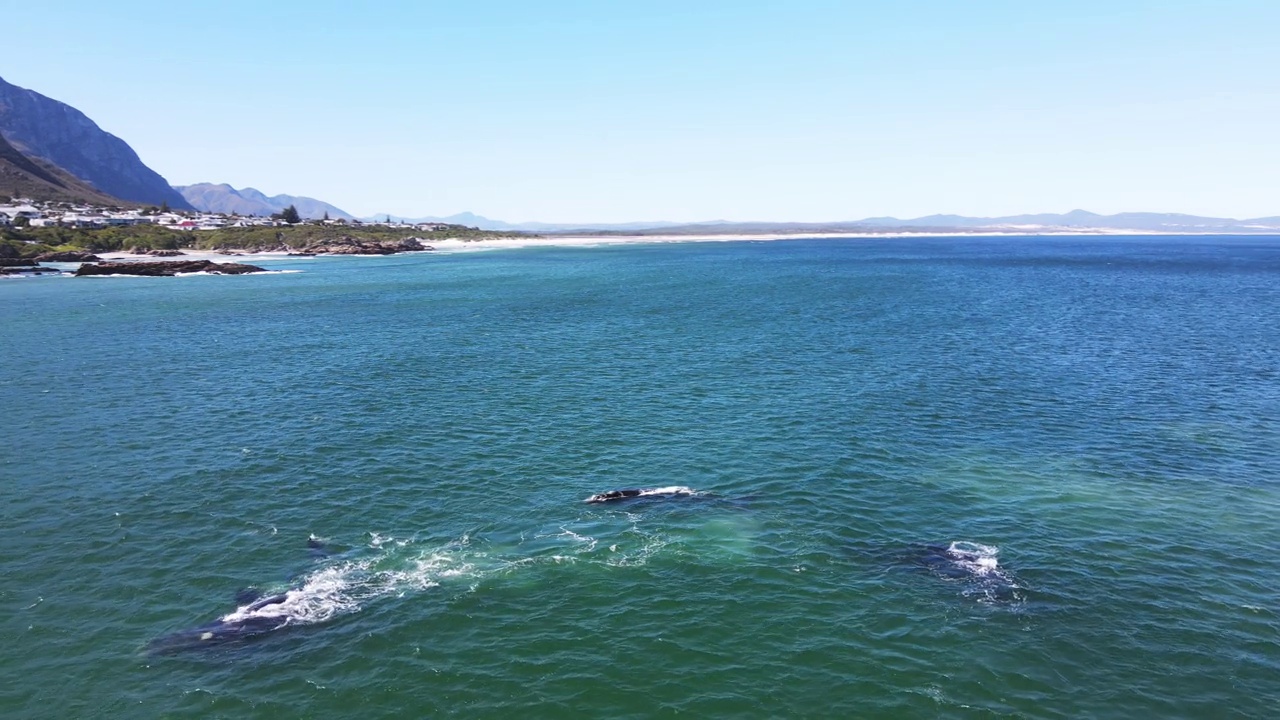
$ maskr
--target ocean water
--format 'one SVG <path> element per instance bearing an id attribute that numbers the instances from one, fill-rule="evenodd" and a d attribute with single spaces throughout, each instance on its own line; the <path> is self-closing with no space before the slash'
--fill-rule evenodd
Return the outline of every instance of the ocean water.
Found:
<path id="1" fill-rule="evenodd" d="M 0 629 L 0 717 L 789 717 L 1270 718 L 1280 701 L 1280 237 L 840 239 L 554 248 L 264 262 L 300 273 L 232 277 L 28 279 L 0 282 Z M 585 504 L 591 494 L 621 488 L 688 488 L 692 493 Z M 275 599 L 255 608 L 248 587 Z"/>

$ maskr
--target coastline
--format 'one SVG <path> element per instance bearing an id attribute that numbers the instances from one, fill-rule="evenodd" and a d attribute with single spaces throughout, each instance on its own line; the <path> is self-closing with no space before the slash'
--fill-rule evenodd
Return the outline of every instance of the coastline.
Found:
<path id="1" fill-rule="evenodd" d="M 598 235 L 556 235 L 475 239 L 447 239 L 430 242 L 430 250 L 402 252 L 398 254 L 477 252 L 494 250 L 551 247 L 577 247 L 584 248 L 605 246 L 707 242 L 765 242 L 810 239 L 968 238 L 989 237 L 1097 237 L 1142 236 L 1213 237 L 1222 233 L 1184 233 L 1100 229 L 1096 230 L 1049 232 L 1021 231 L 959 232 L 918 232 L 854 233 L 841 232 L 744 234 Z M 238 250 L 233 254 L 209 250 L 183 249 L 180 258 L 187 260 L 208 260 L 220 263 L 240 262 L 247 258 L 258 260 L 301 261 L 324 257 L 385 257 L 385 255 L 304 255 L 276 250 L 260 251 Z M 153 262 L 166 258 L 120 251 L 96 253 L 102 261 Z M 80 263 L 48 263 L 54 265 L 76 266 Z"/>
<path id="2" fill-rule="evenodd" d="M 457 252 L 546 247 L 593 247 L 613 245 L 629 245 L 707 242 L 762 242 L 813 239 L 883 239 L 908 238 L 1031 237 L 1106 237 L 1129 236 L 1215 236 L 1223 233 L 1180 233 L 1105 229 L 1097 230 L 1050 232 L 1021 231 L 957 232 L 901 232 L 867 233 L 832 232 L 734 234 L 608 235 L 552 235 L 471 240 L 453 239 L 431 241 L 430 246 L 437 252 Z M 246 251 L 245 255 L 266 256 L 273 253 L 252 253 Z M 214 253 L 213 258 L 225 257 Z"/>
<path id="3" fill-rule="evenodd" d="M 607 245 L 663 245 L 680 242 L 767 242 L 793 240 L 813 240 L 843 238 L 873 240 L 882 238 L 935 237 L 1088 237 L 1143 236 L 1150 234 L 1189 234 L 1127 231 L 1028 232 L 895 232 L 873 233 L 821 232 L 791 233 L 716 233 L 694 234 L 548 234 L 544 236 L 484 238 L 480 240 L 462 240 L 458 238 L 430 241 L 431 250 L 415 252 L 459 252 L 493 250 L 516 250 L 528 247 L 597 247 Z M 311 260 L 307 257 L 286 252 L 242 250 L 238 255 L 226 255 L 210 250 L 183 250 L 183 255 L 190 259 L 210 260 L 232 263 L 238 258 Z M 153 260 L 149 255 L 134 255 L 129 252 L 100 252 L 100 258 L 106 260 Z M 367 255 L 367 258 L 379 258 L 380 255 Z M 329 255 L 320 254 L 314 258 L 324 258 Z"/>

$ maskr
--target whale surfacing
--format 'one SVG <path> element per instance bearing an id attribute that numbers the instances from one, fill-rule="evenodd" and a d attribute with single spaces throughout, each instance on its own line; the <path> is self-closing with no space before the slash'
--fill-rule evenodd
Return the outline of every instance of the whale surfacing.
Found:
<path id="1" fill-rule="evenodd" d="M 945 545 L 932 543 L 912 546 L 911 561 L 916 565 L 945 580 L 962 583 L 963 587 L 962 594 L 984 603 L 1014 605 L 1024 602 L 1026 597 L 1025 590 L 1015 577 L 998 562 L 999 548 L 968 541 L 956 541 Z"/>
<path id="2" fill-rule="evenodd" d="M 292 619 L 290 615 L 277 609 L 289 600 L 288 592 L 260 598 L 234 612 L 211 623 L 158 638 L 147 645 L 151 654 L 164 655 L 205 647 L 241 642 L 279 630 L 290 624 Z"/>
<path id="3" fill-rule="evenodd" d="M 696 491 L 690 488 L 682 486 L 670 486 L 666 487 L 642 489 L 623 489 L 604 492 L 593 495 L 586 499 L 586 503 L 601 503 L 648 497 L 670 497 L 695 495 Z"/>
<path id="4" fill-rule="evenodd" d="M 254 587 L 246 587 L 235 594 L 236 610 L 208 623 L 154 639 L 147 646 L 148 652 L 155 655 L 164 655 L 208 647 L 238 644 L 295 625 L 313 624 L 316 620 L 316 605 L 324 600 L 325 586 L 323 573 L 313 573 L 302 576 L 285 591 L 267 594 Z M 329 550 L 323 540 L 312 535 L 305 545 L 314 556 L 325 557 Z"/>

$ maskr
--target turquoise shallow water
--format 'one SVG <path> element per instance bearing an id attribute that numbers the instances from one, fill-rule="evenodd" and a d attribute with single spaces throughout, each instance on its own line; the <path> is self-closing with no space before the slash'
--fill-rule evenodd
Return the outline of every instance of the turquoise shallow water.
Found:
<path id="1" fill-rule="evenodd" d="M 1280 699 L 1280 238 L 863 239 L 570 248 L 267 262 L 303 273 L 237 277 L 34 279 L 0 282 L 0 412 L 8 437 L 0 456 L 0 715 L 7 717 L 414 717 L 1272 717 Z M 165 638 L 237 611 L 236 592 L 248 587 L 289 594 L 286 627 L 242 642 L 165 645 Z M 674 485 L 697 489 L 694 496 L 591 506 L 581 500 L 604 489 Z M 309 536 L 324 539 L 327 554 L 307 549 Z"/>

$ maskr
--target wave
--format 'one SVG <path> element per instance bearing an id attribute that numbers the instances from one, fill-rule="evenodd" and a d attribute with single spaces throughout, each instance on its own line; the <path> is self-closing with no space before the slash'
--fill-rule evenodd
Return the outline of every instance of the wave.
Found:
<path id="1" fill-rule="evenodd" d="M 286 270 L 265 270 L 244 274 L 251 275 L 269 275 L 298 274 L 306 271 L 295 269 L 288 269 Z M 177 273 L 173 277 L 212 276 L 223 276 L 225 273 L 213 273 L 205 271 L 199 271 L 201 272 Z M 139 277 L 135 275 L 129 275 L 112 274 L 97 277 Z"/>

